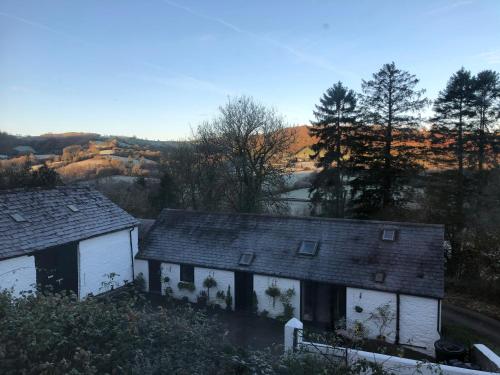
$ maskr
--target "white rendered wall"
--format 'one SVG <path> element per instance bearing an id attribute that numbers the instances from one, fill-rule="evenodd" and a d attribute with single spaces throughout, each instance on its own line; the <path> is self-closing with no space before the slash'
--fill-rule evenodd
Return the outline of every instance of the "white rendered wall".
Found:
<path id="1" fill-rule="evenodd" d="M 113 281 L 113 285 L 115 288 L 133 280 L 131 250 L 130 246 L 129 229 L 107 234 L 79 242 L 79 297 L 83 298 L 91 293 L 95 295 L 111 289 L 111 285 L 105 285 L 102 283 L 110 283 L 109 274 L 113 273 L 117 274 Z M 137 238 L 137 227 L 133 229 L 132 237 L 133 253 L 136 254 L 138 249 Z"/>
<path id="2" fill-rule="evenodd" d="M 231 309 L 234 309 L 235 297 L 234 299 L 235 291 L 234 281 L 235 279 L 234 272 L 230 271 L 209 269 L 205 268 L 195 267 L 194 272 L 195 283 L 197 292 L 207 289 L 203 287 L 203 283 L 206 278 L 210 276 L 214 278 L 217 283 L 217 287 L 210 289 L 210 299 L 209 303 L 217 304 L 225 309 L 226 306 L 225 301 L 216 298 L 216 293 L 220 290 L 227 294 L 228 286 L 229 286 L 231 291 L 232 300 L 232 304 Z"/>
<path id="3" fill-rule="evenodd" d="M 170 279 L 168 283 L 162 282 L 162 294 L 164 294 L 166 286 L 172 288 L 172 297 L 179 298 L 187 297 L 190 302 L 196 302 L 200 291 L 206 291 L 206 289 L 203 285 L 204 280 L 210 275 L 217 281 L 217 287 L 210 289 L 210 303 L 216 303 L 225 309 L 225 301 L 216 299 L 216 294 L 218 290 L 222 290 L 226 293 L 229 285 L 233 300 L 232 307 L 234 310 L 234 272 L 228 271 L 211 269 L 198 267 L 194 267 L 194 280 L 195 290 L 191 292 L 187 290 L 178 288 L 178 284 L 180 280 L 180 264 L 162 263 L 161 268 L 162 281 L 166 276 Z"/>
<path id="4" fill-rule="evenodd" d="M 362 289 L 348 287 L 346 290 L 346 323 L 348 327 L 352 329 L 354 326 L 355 322 L 360 322 L 368 331 L 367 337 L 372 338 L 376 338 L 379 334 L 379 329 L 374 319 L 370 319 L 371 313 L 376 311 L 377 308 L 388 303 L 394 319 L 392 321 L 389 326 L 385 331 L 386 340 L 390 342 L 394 342 L 396 333 L 396 304 L 397 298 L 395 293 L 391 293 Z M 355 310 L 356 306 L 361 307 L 363 311 L 359 313 Z"/>
<path id="5" fill-rule="evenodd" d="M 274 277 L 254 274 L 253 280 L 254 288 L 257 296 L 258 304 L 258 311 L 262 313 L 263 309 L 268 311 L 270 317 L 276 317 L 283 314 L 283 304 L 279 301 L 279 297 L 275 299 L 275 304 L 273 307 L 273 299 L 266 294 L 265 292 L 269 286 L 276 285 L 281 291 L 283 293 L 288 289 L 295 289 L 295 294 L 291 301 L 292 305 L 294 308 L 294 317 L 300 318 L 300 281 L 298 280 Z"/>
<path id="6" fill-rule="evenodd" d="M 412 347 L 412 349 L 424 352 L 430 355 L 434 355 L 434 342 L 440 338 L 438 331 L 439 302 L 435 299 L 404 295 L 400 295 L 400 334 L 399 343 L 405 345 Z M 395 293 L 391 293 L 353 288 L 347 288 L 346 299 L 346 321 L 349 328 L 353 328 L 356 321 L 362 323 L 368 330 L 368 337 L 372 338 L 376 338 L 379 333 L 379 329 L 375 320 L 370 318 L 370 314 L 375 311 L 377 307 L 387 303 L 390 305 L 393 319 L 386 331 L 386 340 L 394 343 L 396 335 L 396 329 L 397 297 Z M 355 307 L 359 306 L 364 310 L 360 313 L 356 312 Z"/>
<path id="7" fill-rule="evenodd" d="M 434 342 L 440 338 L 438 331 L 438 327 L 439 305 L 438 300 L 429 298 L 418 297 L 405 295 L 400 295 L 400 343 L 420 347 L 428 353 L 434 355 Z"/>
<path id="8" fill-rule="evenodd" d="M 0 261 L 0 290 L 9 289 L 7 290 L 12 290 L 14 296 L 19 296 L 22 291 L 34 291 L 36 286 L 36 272 L 34 256 L 21 256 Z"/>
<path id="9" fill-rule="evenodd" d="M 134 259 L 134 266 L 135 278 L 136 278 L 140 275 L 141 275 L 144 281 L 144 289 L 145 291 L 149 291 L 149 270 L 148 261 L 146 260 L 138 259 Z"/>

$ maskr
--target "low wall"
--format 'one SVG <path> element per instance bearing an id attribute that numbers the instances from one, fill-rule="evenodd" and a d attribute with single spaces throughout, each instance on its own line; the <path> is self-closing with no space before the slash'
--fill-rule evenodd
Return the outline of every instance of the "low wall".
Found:
<path id="1" fill-rule="evenodd" d="M 362 361 L 366 361 L 377 364 L 383 367 L 386 371 L 400 375 L 413 375 L 416 373 L 424 375 L 499 375 L 495 372 L 481 371 L 467 369 L 451 366 L 422 362 L 410 359 L 370 352 L 326 345 L 303 340 L 302 335 L 303 324 L 298 319 L 292 318 L 285 326 L 285 333 L 284 340 L 285 352 L 299 350 L 328 356 L 352 364 Z M 492 360 L 491 353 L 486 352 L 489 358 L 490 363 Z M 481 353 L 485 353 L 484 349 Z"/>

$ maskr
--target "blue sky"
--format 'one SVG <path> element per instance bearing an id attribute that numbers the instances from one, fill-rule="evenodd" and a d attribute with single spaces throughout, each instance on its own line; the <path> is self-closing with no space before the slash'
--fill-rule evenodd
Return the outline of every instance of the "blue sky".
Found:
<path id="1" fill-rule="evenodd" d="M 86 131 L 107 134 L 135 135 L 152 139 L 178 139 L 188 136 L 191 128 L 212 117 L 229 96 L 246 94 L 280 111 L 291 125 L 306 123 L 313 118 L 312 109 L 324 91 L 339 79 L 355 90 L 360 90 L 361 79 L 368 78 L 384 63 L 391 61 L 417 75 L 430 98 L 434 98 L 452 73 L 463 66 L 475 72 L 485 68 L 500 71 L 500 0 L 374 1 L 285 1 L 87 0 L 1 0 L 0 5 L 0 130 L 17 134 L 38 134 L 49 132 Z"/>

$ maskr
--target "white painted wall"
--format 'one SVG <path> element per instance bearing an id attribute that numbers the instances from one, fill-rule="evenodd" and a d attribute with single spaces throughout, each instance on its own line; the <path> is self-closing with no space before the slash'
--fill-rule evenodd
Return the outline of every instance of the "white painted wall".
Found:
<path id="1" fill-rule="evenodd" d="M 263 309 L 268 311 L 270 317 L 276 317 L 283 314 L 283 305 L 277 297 L 273 307 L 273 299 L 266 294 L 265 292 L 270 285 L 275 285 L 280 289 L 282 293 L 289 289 L 295 289 L 295 294 L 291 302 L 294 309 L 294 317 L 300 318 L 300 281 L 298 280 L 274 277 L 254 274 L 253 282 L 258 302 L 258 311 L 262 313 Z"/>
<path id="2" fill-rule="evenodd" d="M 226 305 L 224 300 L 217 299 L 216 296 L 217 291 L 221 290 L 226 293 L 229 285 L 231 291 L 232 299 L 232 304 L 231 309 L 234 309 L 235 297 L 234 299 L 235 291 L 235 279 L 234 272 L 230 271 L 209 269 L 205 268 L 195 267 L 194 274 L 196 288 L 198 292 L 202 290 L 207 290 L 203 287 L 203 283 L 206 278 L 210 276 L 214 278 L 217 283 L 217 287 L 210 289 L 210 299 L 209 303 L 217 304 L 225 309 Z"/>
<path id="3" fill-rule="evenodd" d="M 421 351 L 434 356 L 434 342 L 440 338 L 438 331 L 437 321 L 439 314 L 439 304 L 437 299 L 404 295 L 400 295 L 400 344 L 409 345 L 412 349 Z M 353 288 L 347 288 L 346 293 L 346 320 L 348 327 L 352 329 L 356 321 L 361 322 L 368 330 L 368 337 L 372 338 L 376 338 L 379 332 L 376 321 L 370 318 L 370 314 L 375 311 L 377 307 L 388 303 L 391 307 L 392 315 L 394 318 L 386 332 L 386 339 L 390 342 L 395 342 L 396 326 L 397 297 L 395 293 L 391 293 Z M 355 307 L 359 306 L 364 310 L 360 313 L 356 312 Z"/>
<path id="4" fill-rule="evenodd" d="M 9 289 L 7 290 L 12 290 L 14 296 L 19 296 L 22 291 L 34 291 L 36 287 L 36 272 L 34 256 L 21 256 L 13 258 L 0 261 L 0 290 Z"/>
<path id="5" fill-rule="evenodd" d="M 144 285 L 145 291 L 149 291 L 149 272 L 148 261 L 146 260 L 138 259 L 134 259 L 134 266 L 135 278 L 137 278 L 141 274 L 144 281 Z"/>
<path id="6" fill-rule="evenodd" d="M 130 247 L 129 228 L 121 231 L 106 234 L 86 240 L 80 242 L 78 250 L 79 262 L 79 297 L 83 298 L 91 293 L 95 295 L 110 290 L 110 286 L 104 286 L 102 282 L 106 283 L 110 281 L 108 275 L 112 273 L 119 274 L 113 279 L 114 288 L 124 285 L 125 281 L 129 282 L 133 281 L 131 251 Z M 133 253 L 136 254 L 138 250 L 137 233 L 137 227 L 133 229 L 132 237 Z"/>
<path id="7" fill-rule="evenodd" d="M 400 343 L 424 347 L 426 352 L 430 352 L 434 356 L 434 342 L 440 338 L 438 331 L 437 321 L 439 314 L 438 312 L 439 306 L 438 300 L 429 298 L 418 297 L 405 295 L 400 295 Z"/>
<path id="8" fill-rule="evenodd" d="M 179 298 L 187 297 L 189 301 L 194 303 L 197 301 L 197 297 L 201 290 L 206 291 L 203 285 L 204 280 L 210 275 L 217 281 L 217 287 L 210 289 L 210 303 L 217 304 L 225 309 L 225 301 L 216 299 L 216 294 L 218 290 L 222 290 L 226 293 L 229 285 L 231 290 L 231 294 L 233 298 L 232 309 L 234 309 L 234 272 L 228 271 L 211 269 L 198 267 L 194 267 L 194 277 L 195 291 L 191 292 L 184 289 L 181 290 L 177 287 L 180 280 L 180 264 L 162 263 L 161 270 L 162 280 L 166 275 L 170 280 L 168 284 L 162 282 L 162 293 L 165 294 L 165 288 L 169 286 L 172 288 L 172 297 L 181 299 Z"/>
<path id="9" fill-rule="evenodd" d="M 370 319 L 370 314 L 375 311 L 378 307 L 388 303 L 390 306 L 394 318 L 385 332 L 386 340 L 390 342 L 395 342 L 396 326 L 396 294 L 349 287 L 346 290 L 346 323 L 348 328 L 354 328 L 354 324 L 357 322 L 361 322 L 368 332 L 368 337 L 375 338 L 379 335 L 379 330 L 377 325 L 373 319 Z M 363 311 L 359 313 L 355 311 L 356 306 L 362 307 Z"/>

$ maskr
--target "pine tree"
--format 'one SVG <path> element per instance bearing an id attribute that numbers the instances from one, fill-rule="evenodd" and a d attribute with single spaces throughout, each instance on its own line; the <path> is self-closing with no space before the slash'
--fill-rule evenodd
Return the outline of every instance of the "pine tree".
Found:
<path id="1" fill-rule="evenodd" d="M 386 64 L 369 80 L 362 82 L 361 113 L 364 124 L 364 133 L 365 141 L 358 143 L 359 148 L 354 153 L 358 164 L 363 166 L 364 170 L 353 180 L 354 203 L 359 214 L 364 215 L 374 214 L 382 210 L 391 209 L 402 206 L 409 196 L 408 179 L 420 169 L 418 162 L 419 150 L 415 145 L 422 136 L 418 129 L 420 111 L 426 106 L 428 101 L 424 96 L 425 90 L 417 89 L 418 79 L 413 75 L 406 71 L 398 69 L 394 63 Z"/>
<path id="2" fill-rule="evenodd" d="M 439 93 L 438 97 L 434 104 L 434 110 L 436 114 L 433 127 L 431 133 L 431 139 L 433 147 L 433 151 L 439 162 L 458 165 L 458 178 L 463 180 L 464 161 L 465 161 L 466 132 L 470 125 L 470 119 L 474 114 L 471 108 L 473 89 L 473 79 L 470 72 L 461 67 L 449 80 L 445 89 Z M 455 156 L 453 158 L 449 157 L 451 153 Z"/>
<path id="3" fill-rule="evenodd" d="M 324 215 L 336 217 L 343 217 L 345 212 L 345 203 L 346 195 L 344 186 L 352 166 L 347 157 L 352 145 L 352 134 L 355 130 L 355 114 L 357 101 L 355 92 L 349 89 L 338 82 L 326 91 L 320 99 L 320 104 L 316 106 L 314 113 L 316 119 L 310 131 L 311 135 L 319 139 L 312 147 L 314 154 L 310 156 L 321 170 L 316 176 L 312 184 L 311 191 L 313 201 L 321 201 Z"/>
<path id="4" fill-rule="evenodd" d="M 481 174 L 487 159 L 487 151 L 492 149 L 494 139 L 492 127 L 500 117 L 500 77 L 498 73 L 490 70 L 486 70 L 478 73 L 473 80 L 473 90 L 471 102 L 471 108 L 475 115 L 476 120 L 472 124 L 472 142 L 477 153 L 477 165 Z"/>
<path id="5" fill-rule="evenodd" d="M 445 89 L 440 92 L 438 97 L 434 104 L 434 110 L 436 114 L 431 132 L 432 151 L 442 165 L 456 167 L 456 180 L 448 200 L 452 207 L 451 214 L 448 219 L 450 231 L 456 233 L 457 243 L 459 242 L 459 233 L 463 230 L 464 220 L 463 210 L 466 185 L 464 178 L 464 164 L 466 160 L 467 143 L 467 139 L 470 134 L 471 118 L 475 115 L 471 107 L 473 96 L 473 79 L 470 72 L 461 67 L 449 80 Z M 455 247 L 459 245 L 455 244 L 451 245 Z"/>

